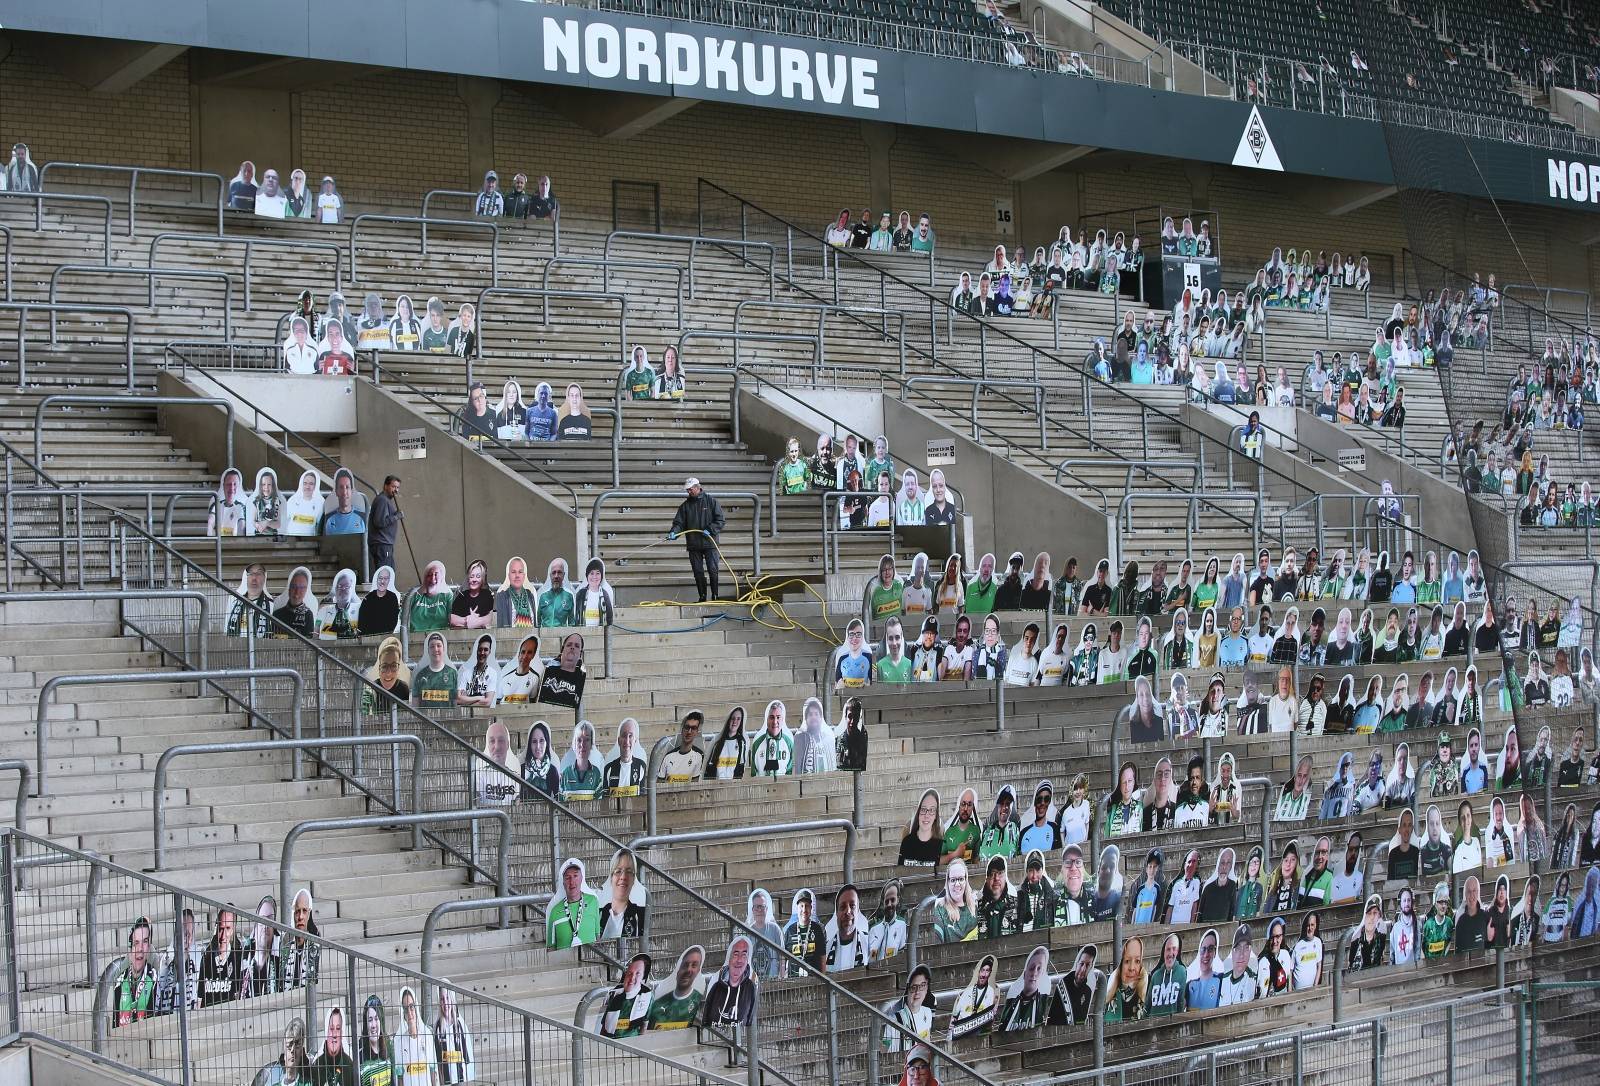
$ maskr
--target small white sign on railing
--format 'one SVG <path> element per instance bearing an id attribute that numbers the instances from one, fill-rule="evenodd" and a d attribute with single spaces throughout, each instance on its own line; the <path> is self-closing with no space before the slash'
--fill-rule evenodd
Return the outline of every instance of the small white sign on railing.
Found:
<path id="1" fill-rule="evenodd" d="M 1366 471 L 1365 453 L 1363 448 L 1342 448 L 1337 451 L 1337 462 L 1341 471 L 1347 470 L 1361 472 Z"/>
<path id="2" fill-rule="evenodd" d="M 397 431 L 397 460 L 410 460 L 425 459 L 427 455 L 427 441 L 425 428 L 401 429 Z"/>
<path id="3" fill-rule="evenodd" d="M 956 445 L 953 439 L 928 439 L 926 465 L 930 468 L 953 465 L 956 461 Z"/>

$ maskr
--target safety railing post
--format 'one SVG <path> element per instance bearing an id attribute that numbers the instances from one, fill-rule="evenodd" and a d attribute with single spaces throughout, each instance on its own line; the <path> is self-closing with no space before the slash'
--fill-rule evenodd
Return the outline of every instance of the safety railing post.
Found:
<path id="1" fill-rule="evenodd" d="M 190 1086 L 191 1082 L 190 1053 L 190 1027 L 187 995 L 188 987 L 182 964 L 175 962 L 175 970 L 179 975 L 176 998 L 179 1033 L 180 1084 Z M 184 910 L 182 893 L 175 891 L 172 895 L 173 916 L 172 945 L 178 954 L 182 955 L 186 965 L 187 949 L 184 939 L 182 916 Z"/>
<path id="2" fill-rule="evenodd" d="M 1445 1046 L 1445 1086 L 1455 1086 L 1456 1078 L 1456 1059 L 1455 1055 L 1456 1035 L 1456 1004 L 1452 1002 L 1445 1006 L 1445 1025 L 1446 1029 Z"/>
<path id="3" fill-rule="evenodd" d="M 752 1000 L 748 1021 L 744 1027 L 745 1039 L 747 1079 L 748 1086 L 762 1086 L 759 1059 L 758 1032 L 759 1000 Z M 829 1032 L 830 1038 L 837 1036 L 831 1022 Z M 837 1061 L 833 1065 L 833 1074 L 837 1076 Z M 829 992 L 832 997 L 834 989 L 830 987 Z"/>
<path id="4" fill-rule="evenodd" d="M 92 864 L 88 874 L 85 898 L 84 929 L 85 947 L 85 987 L 93 989 L 99 972 L 96 967 L 98 930 L 98 894 L 103 870 L 99 864 Z"/>

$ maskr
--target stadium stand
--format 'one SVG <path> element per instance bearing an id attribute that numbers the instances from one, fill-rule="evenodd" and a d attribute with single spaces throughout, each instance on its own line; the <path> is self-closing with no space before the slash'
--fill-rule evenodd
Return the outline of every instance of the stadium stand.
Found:
<path id="1" fill-rule="evenodd" d="M 367 202 L 352 185 L 330 224 L 157 201 L 116 234 L 74 209 L 0 198 L 9 285 L 15 237 L 20 298 L 45 306 L 69 285 L 57 337 L 19 318 L 14 390 L 2 405 L 6 586 L 0 597 L 0 770 L 18 777 L 4 845 L 8 1032 L 115 1073 L 174 1083 L 712 1082 L 957 1084 L 1198 1081 L 1583 1081 L 1591 1061 L 1600 907 L 1600 767 L 1592 513 L 1532 526 L 1484 475 L 1530 426 L 1534 478 L 1510 477 L 1513 497 L 1585 479 L 1583 431 L 1528 412 L 1534 313 L 1441 268 L 1411 284 L 1321 285 L 1323 252 L 1284 249 L 1304 294 L 1277 287 L 1278 259 L 1216 231 L 1222 296 L 1243 296 L 1242 343 L 1183 336 L 1137 275 L 1064 290 L 1037 320 L 956 297 L 1006 253 L 952 229 L 927 254 L 832 248 L 812 209 L 700 181 L 692 223 L 621 233 L 571 196 L 587 179 L 559 178 L 560 222 L 515 224 L 497 187 Z M 1264 32 L 1266 13 L 1203 5 L 1182 15 L 1232 45 L 1297 56 L 1369 40 L 1352 7 Z M 970 5 L 851 5 L 860 17 L 1026 42 L 1019 25 Z M 1462 63 L 1451 103 L 1528 121 L 1496 71 Z M 977 476 L 1064 516 L 985 521 Z M 300 425 L 342 398 L 381 406 L 383 423 Z M 1064 232 L 1138 235 L 1148 208 L 1061 224 Z M 337 331 L 302 349 L 293 316 L 303 290 Z M 707 592 L 680 549 L 700 532 L 724 590 Z M 400 539 L 377 533 L 392 473 L 405 477 Z M 398 314 L 402 296 L 420 319 L 442 301 L 441 349 Z M 245 272 L 237 241 L 275 250 L 270 271 Z M 217 196 L 247 200 L 245 169 Z M 1256 268 L 1275 284 L 1253 314 Z M 267 501 L 257 468 L 289 492 Z"/>

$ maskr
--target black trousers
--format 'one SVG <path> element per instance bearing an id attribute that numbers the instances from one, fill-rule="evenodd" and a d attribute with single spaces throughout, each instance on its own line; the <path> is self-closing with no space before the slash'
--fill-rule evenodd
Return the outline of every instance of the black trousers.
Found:
<path id="1" fill-rule="evenodd" d="M 386 545 L 369 540 L 369 554 L 371 570 L 374 574 L 381 566 L 388 566 L 393 568 L 394 560 L 394 550 L 392 544 Z"/>
<path id="2" fill-rule="evenodd" d="M 716 552 L 712 550 L 690 547 L 687 552 L 700 600 L 714 599 L 719 596 L 718 564 Z"/>

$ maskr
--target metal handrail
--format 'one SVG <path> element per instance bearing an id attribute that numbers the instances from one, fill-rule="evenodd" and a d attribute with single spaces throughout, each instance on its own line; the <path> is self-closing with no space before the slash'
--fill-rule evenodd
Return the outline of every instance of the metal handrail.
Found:
<path id="1" fill-rule="evenodd" d="M 1592 296 L 1590 291 L 1519 283 L 1507 283 L 1498 290 L 1502 300 L 1506 299 L 1513 291 L 1530 291 L 1544 296 L 1543 311 L 1546 317 L 1545 329 L 1548 334 L 1548 320 L 1551 308 L 1551 296 L 1557 294 L 1569 295 L 1582 298 L 1584 302 L 1585 326 L 1592 326 L 1591 312 Z M 1534 306 L 1526 306 L 1530 310 L 1535 310 Z"/>
<path id="2" fill-rule="evenodd" d="M 217 226 L 219 235 L 224 232 L 223 221 L 229 184 L 221 175 L 214 172 L 139 166 L 51 161 L 44 164 L 39 171 L 39 180 L 42 188 L 47 174 L 52 168 L 91 171 L 129 173 L 128 206 L 128 227 L 127 236 L 132 237 L 135 233 L 137 188 L 140 175 L 186 177 L 202 181 L 210 180 L 216 182 L 218 190 L 217 207 Z"/>
<path id="3" fill-rule="evenodd" d="M 44 397 L 39 401 L 34 414 L 34 459 L 36 463 L 44 463 L 43 451 L 44 415 L 51 404 L 80 405 L 183 406 L 192 405 L 223 406 L 228 418 L 226 440 L 226 456 L 224 470 L 234 468 L 234 406 L 231 400 L 219 397 L 138 396 L 53 394 Z"/>
<path id="4" fill-rule="evenodd" d="M 676 877 L 673 873 L 641 860 L 641 868 L 648 868 L 662 884 L 694 901 L 725 922 L 731 929 L 772 950 L 782 960 L 804 969 L 805 963 Z M 147 546 L 161 551 L 188 575 L 204 581 L 225 598 L 240 602 L 249 602 L 235 590 L 145 530 L 136 521 L 117 510 L 107 508 L 107 514 L 144 538 Z M 392 700 L 392 696 L 339 657 L 328 653 L 324 646 L 272 618 L 273 630 L 311 652 L 327 671 L 348 677 L 362 689 L 374 690 L 380 697 Z M 477 748 L 407 704 L 394 701 L 396 712 L 403 712 L 447 748 L 458 753 L 472 764 L 501 768 Z M 565 819 L 580 828 L 595 840 L 623 849 L 625 843 L 554 798 L 535 789 L 529 800 L 543 804 L 554 820 Z M 867 1012 L 873 1019 L 910 1037 L 905 1028 L 884 1017 L 869 1003 L 824 975 L 818 979 L 836 996 Z M 981 1086 L 992 1086 L 991 1080 L 957 1057 L 934 1045 L 937 1056 Z"/>
<path id="5" fill-rule="evenodd" d="M 733 424 L 733 440 L 735 444 L 741 443 L 742 414 L 739 402 L 741 375 L 751 364 L 740 360 L 740 349 L 743 342 L 749 340 L 764 342 L 808 342 L 812 344 L 813 357 L 812 366 L 814 384 L 818 383 L 820 375 L 820 340 L 813 334 L 754 332 L 723 330 L 689 329 L 680 333 L 677 347 L 681 364 L 685 355 L 684 346 L 690 339 L 731 340 L 733 359 L 729 368 L 733 375 L 733 385 L 730 391 L 730 406 Z M 721 369 L 712 363 L 696 364 L 701 371 Z"/>
<path id="6" fill-rule="evenodd" d="M 479 291 L 476 308 L 479 342 L 481 346 L 488 325 L 485 310 L 485 299 L 492 294 L 515 297 L 540 297 L 543 301 L 543 322 L 548 325 L 548 302 L 552 297 L 586 301 L 608 301 L 617 303 L 619 307 L 619 345 L 622 365 L 628 365 L 629 346 L 627 340 L 628 296 L 621 292 L 597 292 L 517 287 L 500 287 L 492 285 Z M 472 377 L 472 359 L 468 358 L 466 362 L 469 385 Z"/>
<path id="7" fill-rule="evenodd" d="M 1245 787 L 1260 786 L 1264 789 L 1261 810 L 1261 821 L 1259 842 L 1264 859 L 1272 856 L 1271 833 L 1273 806 L 1271 799 L 1275 784 L 1270 778 L 1262 776 L 1239 777 L 1236 782 L 1240 790 L 1241 805 L 1242 806 Z"/>
<path id="8" fill-rule="evenodd" d="M 243 244 L 245 249 L 242 267 L 244 302 L 244 312 L 252 312 L 252 259 L 254 246 L 312 249 L 332 252 L 334 256 L 334 291 L 341 291 L 343 286 L 342 276 L 344 248 L 336 242 L 315 239 L 258 237 L 247 235 L 223 236 L 176 232 L 163 232 L 152 237 L 147 264 L 156 266 L 159 245 L 163 240 L 197 243 L 215 243 L 218 248 L 226 244 Z"/>
<path id="9" fill-rule="evenodd" d="M 478 444 L 503 451 L 550 483 L 561 488 L 569 496 L 571 510 L 574 516 L 578 515 L 580 506 L 577 491 L 568 483 L 556 476 L 547 469 L 524 456 L 517 449 L 492 436 L 475 436 L 472 440 Z M 398 383 L 408 394 L 419 397 L 443 413 L 448 421 L 439 427 L 453 436 L 459 436 L 460 409 L 447 407 L 435 397 L 403 379 L 391 376 L 389 380 L 391 384 Z M 382 387 L 380 352 L 372 352 L 374 367 L 370 379 L 375 387 Z"/>
<path id="10" fill-rule="evenodd" d="M 119 589 L 105 588 L 96 590 L 6 591 L 0 594 L 0 605 L 15 602 L 105 602 L 116 601 L 122 604 L 129 600 L 195 600 L 198 605 L 197 631 L 200 669 L 205 671 L 207 664 L 209 629 L 208 619 L 210 608 L 209 597 L 196 589 Z M 189 628 L 186 624 L 183 629 L 183 651 L 186 659 L 188 651 Z M 132 625 L 123 617 L 122 625 Z"/>
<path id="11" fill-rule="evenodd" d="M 261 924 L 277 937 L 301 940 L 320 949 L 324 963 L 330 961 L 334 953 L 349 960 L 351 970 L 363 969 L 395 976 L 394 987 L 402 983 L 417 986 L 427 983 L 455 992 L 459 1002 L 480 1005 L 486 1010 L 505 1015 L 522 1026 L 505 1034 L 509 1038 L 521 1037 L 524 1047 L 521 1061 L 527 1081 L 534 1081 L 527 1069 L 534 1058 L 531 1030 L 534 1025 L 554 1030 L 574 1043 L 593 1044 L 631 1061 L 639 1060 L 683 1074 L 684 1066 L 646 1050 L 576 1030 L 571 1024 L 456 985 L 426 976 L 418 971 L 335 941 L 300 930 L 273 918 L 265 918 L 108 861 L 96 855 L 22 832 L 4 831 L 4 855 L 15 868 L 26 862 L 15 858 L 21 844 L 35 845 L 44 856 L 27 858 L 53 863 L 82 864 L 90 869 L 89 878 L 125 880 L 149 894 L 160 894 L 172 903 L 173 938 L 181 938 L 179 924 L 184 898 L 208 912 L 232 908 L 243 928 Z M 186 1019 L 189 1012 L 186 1001 L 178 999 L 175 1014 L 180 1047 L 178 1063 L 189 1065 Z M 695 1069 L 695 1075 L 716 1086 L 744 1086 L 734 1080 L 705 1069 Z M 301 992 L 313 1007 L 319 993 L 316 984 L 307 985 Z M 61 1042 L 44 1032 L 42 1039 L 80 1051 L 76 1042 Z"/>
<path id="12" fill-rule="evenodd" d="M 695 297 L 695 277 L 694 264 L 698 246 L 703 245 L 726 249 L 735 248 L 743 250 L 756 249 L 765 249 L 768 254 L 767 272 L 769 284 L 768 302 L 775 298 L 775 246 L 768 242 L 684 234 L 670 234 L 628 230 L 613 230 L 607 236 L 603 252 L 604 257 L 608 262 L 611 258 L 613 240 L 622 239 L 667 242 L 687 242 L 691 248 L 688 263 L 689 297 Z M 746 253 L 740 257 L 742 263 L 753 264 Z"/>
<path id="13" fill-rule="evenodd" d="M 1132 490 L 1132 480 L 1134 471 L 1144 469 L 1148 476 L 1148 469 L 1154 467 L 1170 470 L 1192 470 L 1194 477 L 1194 485 L 1197 490 L 1205 488 L 1205 470 L 1203 456 L 1192 461 L 1163 458 L 1141 459 L 1117 458 L 1126 462 L 1127 466 L 1124 491 Z M 1056 466 L 1055 485 L 1061 486 L 1063 474 L 1072 474 L 1069 469 L 1076 465 L 1107 466 L 1107 461 L 1097 457 L 1072 457 L 1062 461 Z M 1109 501 L 1107 493 L 1101 488 L 1074 474 L 1074 479 L 1101 495 L 1103 512 L 1109 514 Z"/>
<path id="14" fill-rule="evenodd" d="M 605 258 L 558 256 L 547 260 L 542 274 L 541 290 L 548 292 L 551 269 L 558 264 L 563 265 L 598 267 L 602 268 L 602 293 L 609 293 L 610 270 L 614 268 L 653 269 L 674 272 L 677 280 L 676 295 L 676 320 L 675 327 L 681 330 L 683 326 L 684 266 L 667 261 L 637 260 L 612 260 Z M 542 323 L 548 325 L 548 295 L 547 293 Z"/>
<path id="15" fill-rule="evenodd" d="M 348 244 L 349 248 L 350 280 L 352 285 L 359 283 L 356 242 L 360 224 L 364 221 L 375 222 L 420 224 L 424 232 L 421 253 L 426 256 L 425 230 L 429 225 L 468 229 L 486 229 L 491 231 L 491 284 L 498 284 L 499 226 L 494 222 L 482 219 L 472 220 L 432 219 L 424 217 L 368 213 L 362 213 L 354 217 L 350 223 Z"/>
<path id="16" fill-rule="evenodd" d="M 166 809 L 165 791 L 169 763 L 177 757 L 210 754 L 286 750 L 296 752 L 291 759 L 293 780 L 300 779 L 299 751 L 380 745 L 391 746 L 407 745 L 412 747 L 411 811 L 421 811 L 421 773 L 425 747 L 420 737 L 412 734 L 384 734 L 367 736 L 217 743 L 183 744 L 169 747 L 160 755 L 154 772 L 153 791 L 153 871 L 161 871 L 164 862 Z M 412 825 L 412 850 L 423 848 L 421 825 Z"/>
<path id="17" fill-rule="evenodd" d="M 64 573 L 66 562 L 66 546 L 70 541 L 77 544 L 79 588 L 85 584 L 84 543 L 82 524 L 85 504 L 99 505 L 95 498 L 131 497 L 144 499 L 146 519 L 151 531 L 155 530 L 154 504 L 157 497 L 167 498 L 169 517 L 166 532 L 169 541 L 177 540 L 169 520 L 173 504 L 178 499 L 190 499 L 199 502 L 210 502 L 216 496 L 213 490 L 195 489 L 164 490 L 146 485 L 130 484 L 95 486 L 78 486 L 53 483 L 45 486 L 25 487 L 7 487 L 4 500 L 8 515 L 15 498 L 57 498 L 63 532 L 59 537 L 31 537 L 14 544 L 18 554 L 27 558 L 21 543 L 57 543 Z M 72 502 L 77 515 L 78 533 L 74 536 L 65 535 L 66 504 Z M 186 537 L 196 539 L 207 538 L 212 542 L 219 573 L 222 567 L 222 545 L 220 536 L 202 537 Z"/>
<path id="18" fill-rule="evenodd" d="M 757 383 L 800 404 L 809 413 L 831 424 L 834 428 L 836 439 L 839 431 L 852 432 L 854 428 L 804 401 L 788 389 L 774 383 L 745 364 L 735 371 L 736 384 L 740 373 L 747 372 Z M 778 471 L 781 466 L 781 460 L 774 466 L 770 486 L 770 498 L 772 510 L 770 535 L 775 538 L 779 535 L 777 516 L 778 494 L 777 485 Z M 897 462 L 919 472 L 926 477 L 931 477 L 932 470 L 919 462 L 901 459 Z M 958 488 L 947 482 L 947 488 L 954 497 L 957 510 L 964 508 L 964 497 Z M 815 493 L 808 488 L 806 494 Z M 756 394 L 760 395 L 759 387 Z"/>
<path id="19" fill-rule="evenodd" d="M 134 267 L 111 265 L 64 264 L 58 266 L 52 271 L 49 290 L 49 302 L 56 306 L 60 278 L 63 274 L 93 272 L 103 276 L 116 275 L 140 275 L 148 279 L 148 308 L 154 309 L 156 305 L 155 292 L 157 279 L 163 277 L 212 281 L 220 280 L 224 285 L 224 338 L 230 342 L 233 338 L 232 329 L 233 289 L 232 280 L 224 271 L 176 268 Z M 56 346 L 56 314 L 51 310 L 51 345 Z"/>
<path id="20" fill-rule="evenodd" d="M 642 849 L 654 847 L 670 848 L 680 845 L 704 843 L 720 844 L 732 840 L 769 839 L 779 836 L 825 832 L 837 830 L 845 834 L 846 842 L 842 865 L 842 883 L 853 883 L 855 853 L 858 831 L 853 821 L 845 818 L 827 818 L 814 820 L 749 826 L 738 826 L 709 830 L 662 834 L 647 834 L 634 837 L 628 844 L 629 851 L 636 853 Z M 646 911 L 640 938 L 646 946 L 649 942 L 650 912 Z"/>
<path id="21" fill-rule="evenodd" d="M 886 269 L 861 261 L 870 270 L 926 298 L 931 308 L 941 307 L 948 311 L 952 325 L 957 317 L 977 324 L 981 335 L 987 332 L 990 323 L 954 308 L 949 299 L 905 281 Z M 1128 392 L 1113 385 L 1109 387 L 1122 399 L 1139 407 L 1144 421 L 1146 411 L 1152 411 L 1160 418 L 1195 437 L 1202 444 L 1226 445 L 1217 439 L 1187 424 L 1180 417 L 1150 406 Z M 698 179 L 697 186 L 708 188 L 738 202 L 742 209 L 754 209 L 787 229 L 821 244 L 826 243 L 818 236 L 702 177 Z M 1079 364 L 1070 362 L 1033 345 L 995 324 L 996 333 L 1006 340 L 1037 355 L 1041 354 L 1069 372 L 1081 376 L 1090 372 Z M 1093 442 L 1093 417 L 1086 403 L 1085 411 L 1089 440 Z M 951 369 L 956 376 L 966 377 L 965 373 L 952 367 L 932 355 L 927 355 L 933 362 Z M 1081 436 L 1058 420 L 1052 420 L 1057 427 L 1076 437 Z M 810 294 L 809 290 L 791 278 L 787 281 L 794 289 Z M 1281 479 L 1293 485 L 1294 480 L 1273 469 L 1268 469 Z M 987 370 L 987 359 L 982 356 L 983 370 Z M 854 259 L 855 250 L 843 250 Z M 980 338 L 980 353 L 983 342 Z"/>
<path id="22" fill-rule="evenodd" d="M 182 685 L 198 681 L 250 678 L 255 679 L 289 679 L 296 690 L 292 704 L 293 734 L 295 739 L 301 739 L 301 704 L 304 698 L 305 680 L 296 669 L 285 667 L 189 670 L 187 671 L 57 675 L 47 680 L 39 689 L 35 716 L 37 769 L 35 796 L 47 796 L 47 752 L 49 733 L 47 710 L 52 696 L 59 687 L 66 686 L 153 684 L 171 684 Z"/>
<path id="23" fill-rule="evenodd" d="M 214 371 L 190 360 L 181 348 L 196 345 L 183 341 L 173 341 L 165 345 L 164 354 L 178 358 L 179 375 L 185 375 L 187 370 L 192 368 L 229 395 L 233 404 L 249 409 L 257 421 L 253 428 L 259 432 L 263 419 L 283 436 L 283 452 L 293 455 L 290 439 L 297 440 L 317 457 L 329 464 L 336 465 L 335 470 L 348 470 L 337 457 L 326 451 L 234 389 L 217 376 Z M 367 490 L 373 501 L 380 489 L 352 470 L 350 474 L 357 484 Z M 207 403 L 205 398 L 178 398 L 178 404 Z M 142 397 L 140 402 L 151 402 Z M 232 456 L 230 451 L 229 462 L 231 467 Z M 230 449 L 232 429 L 230 424 Z"/>
<path id="24" fill-rule="evenodd" d="M 17 772 L 19 776 L 15 801 L 13 826 L 20 830 L 26 831 L 26 818 L 29 780 L 32 774 L 32 769 L 25 759 L 10 759 L 0 760 L 0 773 Z"/>
<path id="25" fill-rule="evenodd" d="M 475 205 L 479 192 L 467 190 L 433 189 L 424 194 L 421 207 L 421 217 L 426 220 L 429 218 L 429 205 L 434 197 L 454 196 L 472 199 Z M 560 203 L 556 200 L 555 209 L 550 218 L 552 226 L 552 258 L 558 257 L 560 250 Z M 423 255 L 427 255 L 427 231 L 428 223 L 424 221 L 421 233 L 422 244 L 421 251 Z M 501 221 L 522 221 L 524 230 L 531 216 L 520 219 L 498 216 Z M 429 220 L 436 223 L 442 220 Z M 501 190 L 503 195 L 507 190 Z"/>
<path id="26" fill-rule="evenodd" d="M 17 388 L 26 388 L 26 323 L 29 312 L 49 312 L 53 320 L 56 313 L 114 315 L 122 316 L 126 322 L 125 343 L 126 388 L 131 393 L 135 388 L 134 357 L 133 341 L 134 315 L 131 308 L 124 306 L 81 303 L 19 302 L 0 302 L 0 311 L 14 311 L 18 313 L 17 339 Z"/>
<path id="27" fill-rule="evenodd" d="M 13 277 L 12 273 L 13 261 L 13 231 L 9 225 L 0 224 L 0 233 L 4 238 L 4 296 L 3 300 L 8 302 L 13 300 Z"/>
<path id="28" fill-rule="evenodd" d="M 461 810 L 306 820 L 298 823 L 288 831 L 282 843 L 279 865 L 280 901 L 291 901 L 290 890 L 295 845 L 302 836 L 311 833 L 411 826 L 415 832 L 420 826 L 449 822 L 494 820 L 500 823 L 500 835 L 496 892 L 502 898 L 510 896 L 509 883 L 510 839 L 512 831 L 512 820 L 509 812 L 503 808 L 474 808 Z M 508 911 L 501 908 L 498 927 L 508 926 Z"/>
<path id="29" fill-rule="evenodd" d="M 935 384 L 966 386 L 972 388 L 971 405 L 972 440 L 979 441 L 978 411 L 979 393 L 986 388 L 1002 388 L 1007 387 L 1030 388 L 1034 391 L 1034 411 L 1038 424 L 1041 447 L 1045 452 L 1049 449 L 1046 428 L 1046 409 L 1047 391 L 1044 383 L 1036 380 L 1022 379 L 961 378 L 938 376 L 916 376 L 902 382 L 902 388 L 909 394 L 916 385 Z"/>
<path id="30" fill-rule="evenodd" d="M 903 380 L 907 375 L 905 343 L 906 314 L 902 309 L 817 303 L 746 299 L 738 302 L 735 308 L 733 329 L 736 333 L 742 331 L 742 317 L 745 310 L 750 307 L 791 312 L 815 312 L 817 316 L 817 351 L 818 367 L 825 362 L 825 319 L 829 313 L 841 313 L 858 319 L 861 314 L 880 316 L 883 322 L 885 338 L 887 335 L 887 321 L 892 317 L 898 321 L 899 329 L 896 338 L 899 345 L 899 373 Z"/>
<path id="31" fill-rule="evenodd" d="M 661 764 L 667 752 L 678 744 L 678 736 L 668 735 L 660 738 L 652 747 L 647 760 L 647 779 L 645 789 L 647 802 L 645 828 L 647 834 L 655 834 L 658 828 L 657 809 L 657 794 Z"/>
<path id="32" fill-rule="evenodd" d="M 113 211 L 112 201 L 104 196 L 46 192 L 22 192 L 5 190 L 0 192 L 0 198 L 29 199 L 35 201 L 35 232 L 43 231 L 43 205 L 46 200 L 70 203 L 91 203 L 104 205 L 105 210 L 103 232 L 103 252 L 105 264 L 110 264 L 112 256 L 111 237 L 111 227 Z"/>
<path id="33" fill-rule="evenodd" d="M 683 498 L 683 490 L 659 489 L 618 489 L 607 489 L 596 496 L 591 506 L 590 524 L 591 542 L 590 557 L 600 557 L 600 516 L 603 506 L 618 498 Z M 761 495 L 754 491 L 721 491 L 712 496 L 721 503 L 731 499 L 751 502 L 754 510 L 751 528 L 754 574 L 758 577 L 761 573 L 760 544 Z"/>
<path id="34" fill-rule="evenodd" d="M 1197 520 L 1199 504 L 1203 504 L 1221 509 L 1221 502 L 1247 502 L 1253 505 L 1254 515 L 1250 524 L 1252 535 L 1252 551 L 1259 549 L 1264 499 L 1260 493 L 1227 491 L 1205 492 L 1156 492 L 1132 491 L 1124 494 L 1117 511 L 1117 523 L 1131 523 L 1131 507 L 1136 502 L 1185 502 L 1190 508 L 1190 514 L 1186 521 L 1186 558 L 1193 558 L 1194 524 Z M 1122 531 L 1112 533 L 1117 548 L 1112 561 L 1113 568 L 1122 568 Z"/>
<path id="35" fill-rule="evenodd" d="M 432 967 L 433 946 L 437 932 L 437 924 L 447 915 L 464 912 L 473 912 L 489 909 L 498 909 L 501 927 L 506 926 L 506 919 L 510 908 L 545 908 L 550 900 L 550 894 L 510 894 L 493 897 L 459 900 L 442 902 L 431 909 L 424 923 L 420 943 L 418 972 L 430 978 L 434 975 Z M 422 1003 L 428 1002 L 424 994 Z"/>

